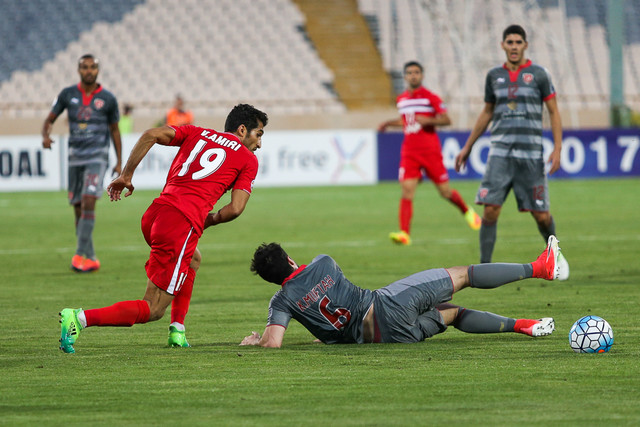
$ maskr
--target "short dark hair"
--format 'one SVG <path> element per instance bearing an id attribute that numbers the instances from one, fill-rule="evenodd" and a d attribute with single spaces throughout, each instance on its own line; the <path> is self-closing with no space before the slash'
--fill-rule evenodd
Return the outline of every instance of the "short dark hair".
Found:
<path id="1" fill-rule="evenodd" d="M 248 132 L 249 132 L 258 127 L 258 121 L 262 122 L 263 126 L 267 126 L 268 118 L 267 114 L 248 104 L 238 104 L 231 110 L 226 119 L 225 124 L 225 132 L 235 132 L 240 125 L 244 124 Z"/>
<path id="2" fill-rule="evenodd" d="M 403 72 L 406 72 L 407 68 L 412 66 L 416 66 L 421 70 L 419 71 L 423 72 L 423 67 L 419 62 L 415 61 L 410 61 L 406 63 L 405 63 L 403 67 Z"/>
<path id="3" fill-rule="evenodd" d="M 276 284 L 281 285 L 288 276 L 294 271 L 293 267 L 289 264 L 289 256 L 278 243 L 273 242 L 268 244 L 263 243 L 255 250 L 250 269 L 253 273 L 258 275 L 266 281 Z"/>
<path id="4" fill-rule="evenodd" d="M 526 33 L 523 27 L 519 25 L 515 24 L 507 27 L 503 32 L 503 36 L 502 40 L 504 41 L 507 37 L 508 35 L 513 34 L 520 35 L 525 42 L 527 41 L 526 34 Z"/>
<path id="5" fill-rule="evenodd" d="M 96 64 L 100 63 L 99 62 L 97 58 L 92 54 L 87 53 L 87 54 L 82 55 L 78 60 L 78 65 L 79 67 L 83 60 L 88 59 L 93 59 Z"/>

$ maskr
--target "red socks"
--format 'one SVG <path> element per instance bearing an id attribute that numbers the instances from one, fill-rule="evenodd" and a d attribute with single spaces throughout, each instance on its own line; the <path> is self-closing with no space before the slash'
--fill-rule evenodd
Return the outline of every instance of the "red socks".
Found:
<path id="1" fill-rule="evenodd" d="M 97 309 L 84 310 L 87 323 L 87 327 L 92 326 L 131 326 L 137 323 L 145 323 L 149 320 L 150 312 L 149 306 L 147 302 L 142 300 L 135 300 L 133 301 L 125 301 L 119 302 L 111 306 Z"/>
<path id="2" fill-rule="evenodd" d="M 531 334 L 524 331 L 526 329 L 532 328 L 531 327 L 539 322 L 538 320 L 528 319 L 517 319 L 514 326 L 514 332 L 519 333 L 530 335 Z"/>
<path id="3" fill-rule="evenodd" d="M 413 214 L 413 205 L 412 200 L 403 198 L 400 200 L 399 213 L 399 219 L 400 229 L 410 235 L 410 225 Z M 468 207 L 457 190 L 453 189 L 451 191 L 451 195 L 448 199 L 449 201 L 458 207 L 460 211 L 464 214 L 468 211 Z"/>
<path id="4" fill-rule="evenodd" d="M 143 300 L 134 300 L 132 301 L 124 301 L 116 303 L 111 306 L 95 309 L 84 310 L 87 326 L 131 326 L 135 324 L 148 322 L 150 314 L 149 304 Z M 172 302 L 171 318 L 171 322 L 183 323 L 186 315 L 188 311 L 196 272 L 192 268 L 188 268 L 187 277 L 180 291 L 174 298 Z"/>
<path id="5" fill-rule="evenodd" d="M 453 189 L 451 191 L 451 195 L 449 199 L 449 201 L 458 207 L 463 214 L 467 212 L 468 208 L 466 204 L 457 190 Z"/>
<path id="6" fill-rule="evenodd" d="M 410 235 L 410 225 L 413 213 L 413 207 L 412 200 L 404 198 L 400 200 L 399 215 L 399 219 L 400 229 Z"/>
<path id="7" fill-rule="evenodd" d="M 188 311 L 192 294 L 193 287 L 196 271 L 189 267 L 185 281 L 179 292 L 172 301 L 171 314 L 171 323 L 177 322 L 178 323 L 183 324 Z"/>
<path id="8" fill-rule="evenodd" d="M 537 260 L 531 263 L 533 271 L 532 272 L 532 278 L 545 278 L 544 266 L 540 261 L 538 258 Z"/>

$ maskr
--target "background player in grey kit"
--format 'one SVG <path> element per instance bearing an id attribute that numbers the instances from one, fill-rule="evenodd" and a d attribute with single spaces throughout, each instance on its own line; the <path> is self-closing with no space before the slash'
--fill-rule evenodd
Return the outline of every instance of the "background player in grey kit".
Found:
<path id="1" fill-rule="evenodd" d="M 266 281 L 283 286 L 270 300 L 267 327 L 262 335 L 254 332 L 242 340 L 241 345 L 258 345 L 264 347 L 280 347 L 291 317 L 296 319 L 317 338 L 326 344 L 343 343 L 365 343 L 418 342 L 444 331 L 449 324 L 467 333 L 485 333 L 514 332 L 534 336 L 550 335 L 554 329 L 553 318 L 531 319 L 513 319 L 486 312 L 467 309 L 448 303 L 454 293 L 469 286 L 479 288 L 493 288 L 525 278 L 541 278 L 552 280 L 558 277 L 557 259 L 560 253 L 556 236 L 549 236 L 547 248 L 532 264 L 484 264 L 427 270 L 414 274 L 375 291 L 360 288 L 349 281 L 335 261 L 327 255 L 319 255 L 308 265 L 298 266 L 277 243 L 263 244 L 255 252 L 250 269 Z"/>
<path id="2" fill-rule="evenodd" d="M 506 63 L 488 71 L 485 83 L 485 106 L 478 118 L 464 146 L 456 159 L 456 170 L 460 171 L 467 161 L 473 145 L 492 121 L 491 136 L 491 147 L 485 173 L 476 197 L 476 203 L 484 205 L 484 209 L 479 237 L 480 241 L 480 262 L 487 263 L 491 261 L 497 233 L 497 223 L 503 203 L 512 187 L 520 211 L 530 211 L 537 224 L 539 231 L 546 241 L 550 235 L 555 235 L 555 223 L 550 213 L 548 187 L 543 156 L 542 133 L 543 102 L 548 109 L 554 143 L 554 148 L 546 162 L 551 163 L 549 173 L 553 175 L 560 167 L 562 136 L 562 124 L 551 76 L 545 68 L 531 62 L 524 54 L 528 46 L 525 29 L 518 25 L 511 25 L 504 30 L 501 45 L 506 55 Z M 569 266 L 562 256 L 559 262 L 563 264 L 563 280 L 568 278 Z"/>
<path id="3" fill-rule="evenodd" d="M 77 84 L 63 89 L 53 103 L 52 109 L 42 125 L 43 148 L 49 149 L 54 141 L 49 137 L 54 122 L 63 111 L 67 108 L 69 125 L 69 163 L 68 180 L 69 202 L 74 208 L 76 225 L 77 247 L 71 262 L 71 268 L 78 272 L 90 272 L 100 268 L 100 263 L 95 254 L 92 237 L 95 221 L 95 210 L 96 202 L 103 194 L 103 182 L 108 164 L 110 140 L 113 140 L 116 156 L 116 164 L 112 170 L 114 174 L 120 174 L 122 157 L 121 150 L 121 138 L 118 125 L 119 119 L 118 105 L 115 96 L 101 86 L 97 81 L 99 66 L 97 58 L 90 54 L 85 54 L 78 60 L 78 71 L 81 81 Z"/>

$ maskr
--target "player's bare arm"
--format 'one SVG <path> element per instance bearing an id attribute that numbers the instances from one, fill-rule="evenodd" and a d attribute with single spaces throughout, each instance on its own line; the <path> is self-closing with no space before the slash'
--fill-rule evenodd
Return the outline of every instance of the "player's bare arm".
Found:
<path id="1" fill-rule="evenodd" d="M 116 174 L 120 175 L 122 171 L 122 150 L 121 135 L 119 129 L 118 122 L 109 125 L 110 131 L 116 154 L 116 164 L 112 170 L 112 174 Z"/>
<path id="2" fill-rule="evenodd" d="M 58 116 L 51 112 L 50 112 L 44 122 L 41 133 L 43 138 L 42 145 L 44 149 L 50 149 L 51 145 L 54 141 L 50 137 L 50 133 L 54 123 Z"/>
<path id="3" fill-rule="evenodd" d="M 495 106 L 493 103 L 486 103 L 478 118 L 465 144 L 458 155 L 456 156 L 455 165 L 455 169 L 458 173 L 466 163 L 473 146 L 477 140 L 486 130 L 492 119 Z"/>
<path id="4" fill-rule="evenodd" d="M 133 148 L 126 163 L 121 175 L 112 181 L 107 188 L 108 193 L 111 201 L 120 201 L 122 192 L 126 187 L 129 191 L 124 196 L 127 197 L 133 193 L 134 187 L 131 180 L 134 172 L 139 164 L 154 144 L 168 145 L 175 135 L 175 129 L 164 125 L 163 127 L 150 129 L 144 132 Z"/>
<path id="5" fill-rule="evenodd" d="M 446 112 L 441 114 L 437 114 L 435 117 L 431 117 L 422 115 L 416 115 L 415 119 L 422 127 L 431 126 L 449 126 L 452 122 L 450 118 Z"/>
<path id="6" fill-rule="evenodd" d="M 379 125 L 378 130 L 380 132 L 384 132 L 389 127 L 401 127 L 403 126 L 402 119 L 400 118 L 395 118 L 397 119 L 392 119 L 384 122 Z"/>
<path id="7" fill-rule="evenodd" d="M 548 159 L 547 162 L 552 163 L 548 174 L 553 174 L 560 168 L 561 160 L 562 136 L 562 127 L 561 118 L 556 98 L 553 97 L 545 101 L 549 114 L 554 146 L 553 150 Z"/>
<path id="8" fill-rule="evenodd" d="M 257 332 L 252 332 L 252 334 L 244 338 L 240 344 L 241 345 L 253 345 L 271 348 L 280 348 L 282 344 L 283 338 L 286 330 L 283 326 L 277 325 L 270 325 L 265 328 L 265 330 L 261 337 Z"/>
<path id="9" fill-rule="evenodd" d="M 233 190 L 231 194 L 231 199 L 230 203 L 226 205 L 218 211 L 214 213 L 209 213 L 206 218 L 204 228 L 231 221 L 235 219 L 241 215 L 245 208 L 250 196 L 250 194 L 243 190 Z"/>

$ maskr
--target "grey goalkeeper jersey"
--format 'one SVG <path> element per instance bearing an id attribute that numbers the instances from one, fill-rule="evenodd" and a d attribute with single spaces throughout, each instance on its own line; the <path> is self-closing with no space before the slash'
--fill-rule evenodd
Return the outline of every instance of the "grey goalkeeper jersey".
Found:
<path id="1" fill-rule="evenodd" d="M 91 163 L 100 163 L 107 164 L 111 137 L 109 125 L 119 122 L 119 114 L 117 101 L 114 95 L 100 86 L 88 96 L 80 89 L 80 84 L 63 89 L 53 103 L 51 112 L 58 116 L 67 108 L 70 133 L 69 140 L 69 166 L 76 166 Z"/>
<path id="2" fill-rule="evenodd" d="M 510 71 L 503 66 L 495 67 L 488 72 L 485 83 L 485 102 L 495 104 L 492 120 L 490 156 L 509 157 L 528 159 L 542 159 L 542 130 L 543 102 L 556 95 L 550 75 L 546 69 L 529 60 L 516 71 Z"/>
<path id="3" fill-rule="evenodd" d="M 302 266 L 287 279 L 280 290 L 270 300 L 267 325 L 280 325 L 286 328 L 291 318 L 295 319 L 308 329 L 315 337 L 328 344 L 341 343 L 363 343 L 362 321 L 373 300 L 372 291 L 357 287 L 348 280 L 334 260 L 327 255 L 318 255 L 308 266 Z"/>

